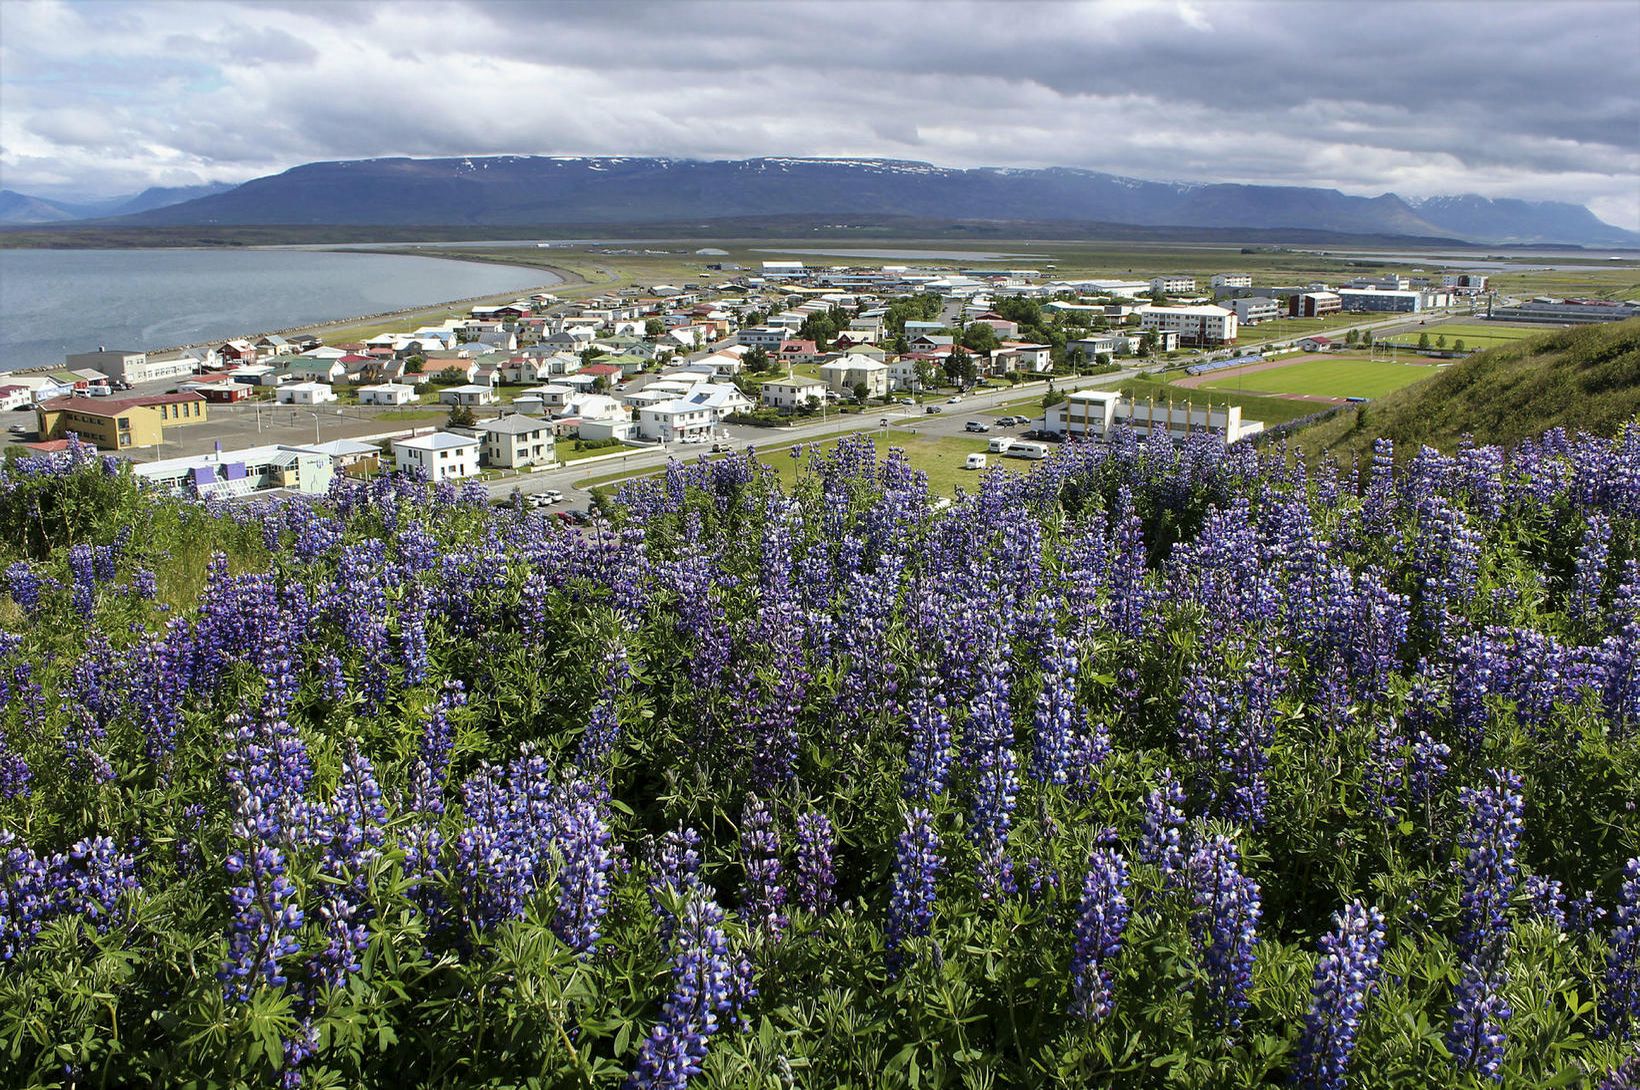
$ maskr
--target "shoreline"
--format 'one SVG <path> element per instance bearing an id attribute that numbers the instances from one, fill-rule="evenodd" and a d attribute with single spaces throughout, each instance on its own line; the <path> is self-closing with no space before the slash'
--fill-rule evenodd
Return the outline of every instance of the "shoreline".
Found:
<path id="1" fill-rule="evenodd" d="M 324 332 L 370 322 L 385 321 L 499 301 L 508 301 L 533 294 L 583 286 L 590 283 L 578 274 L 558 266 L 537 265 L 511 261 L 478 260 L 470 261 L 467 257 L 417 253 L 404 256 L 422 256 L 480 264 L 497 264 L 540 271 L 557 279 L 549 284 L 531 286 L 504 293 L 491 293 L 288 327 L 235 334 L 231 336 L 145 350 L 150 359 L 170 359 L 189 349 L 216 345 L 228 340 L 255 340 L 263 337 L 309 334 L 323 338 Z M 27 365 L 0 371 L 0 375 L 48 373 L 65 369 L 67 361 L 53 364 Z M 340 246 L 323 248 L 329 252 L 380 253 L 376 250 Z M 283 247 L 259 246 L 245 249 L 272 249 Z"/>

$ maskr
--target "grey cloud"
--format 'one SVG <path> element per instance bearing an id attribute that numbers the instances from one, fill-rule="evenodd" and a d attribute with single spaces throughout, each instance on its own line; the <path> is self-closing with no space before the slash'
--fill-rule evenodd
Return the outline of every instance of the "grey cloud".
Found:
<path id="1" fill-rule="evenodd" d="M 232 180 L 318 158 L 505 153 L 634 154 L 729 157 L 765 154 L 884 155 L 955 165 L 1080 166 L 1145 177 L 1337 186 L 1352 192 L 1465 192 L 1587 201 L 1640 226 L 1640 50 L 1625 11 L 1609 3 L 1284 3 L 1277 0 L 1201 3 L 867 3 L 547 2 L 444 0 L 435 3 L 135 2 L 86 10 L 23 4 L 24 18 L 7 17 L 0 161 L 12 187 L 95 171 L 114 179 L 184 170 Z"/>

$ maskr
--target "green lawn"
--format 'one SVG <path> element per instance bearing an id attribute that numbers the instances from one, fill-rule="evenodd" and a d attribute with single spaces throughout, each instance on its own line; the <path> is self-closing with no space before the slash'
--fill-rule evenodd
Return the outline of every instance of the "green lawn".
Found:
<path id="1" fill-rule="evenodd" d="M 1283 366 L 1237 376 L 1229 376 L 1203 385 L 1201 389 L 1216 392 L 1249 390 L 1261 393 L 1373 398 L 1433 376 L 1437 372 L 1434 367 L 1375 360 L 1362 356 L 1339 358 L 1312 355 Z"/>
<path id="2" fill-rule="evenodd" d="M 1420 335 L 1428 335 L 1432 347 L 1438 337 L 1445 336 L 1448 348 L 1457 340 L 1463 340 L 1467 349 L 1491 347 L 1509 343 L 1544 332 L 1550 327 L 1525 324 L 1517 325 L 1498 322 L 1478 324 L 1451 323 L 1422 327 L 1418 330 L 1399 333 L 1379 340 L 1380 345 L 1392 344 L 1404 347 L 1416 347 Z"/>
<path id="3" fill-rule="evenodd" d="M 1272 425 L 1305 416 L 1325 408 L 1325 404 L 1278 397 L 1271 397 L 1214 390 L 1192 390 L 1153 380 L 1131 379 L 1122 382 L 1116 387 L 1125 394 L 1141 399 L 1151 397 L 1160 402 L 1170 399 L 1176 403 L 1188 401 L 1198 405 L 1207 402 L 1217 406 L 1225 404 L 1241 406 L 1244 420 L 1258 420 Z"/>

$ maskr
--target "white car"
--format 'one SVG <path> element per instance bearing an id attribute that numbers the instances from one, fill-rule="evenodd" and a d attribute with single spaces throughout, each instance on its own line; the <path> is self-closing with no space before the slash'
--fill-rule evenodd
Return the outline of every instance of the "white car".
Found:
<path id="1" fill-rule="evenodd" d="M 947 399 L 947 404 L 956 404 L 962 402 L 963 399 L 961 395 L 955 395 Z"/>

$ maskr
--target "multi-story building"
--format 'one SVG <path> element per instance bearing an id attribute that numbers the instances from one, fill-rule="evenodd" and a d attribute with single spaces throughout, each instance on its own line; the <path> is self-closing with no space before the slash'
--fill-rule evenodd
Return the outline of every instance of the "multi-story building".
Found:
<path id="1" fill-rule="evenodd" d="M 111 381 L 132 384 L 159 381 L 194 374 L 195 363 L 192 359 L 150 360 L 144 351 L 99 349 L 95 352 L 66 355 L 66 365 L 69 369 L 90 368 L 104 375 Z"/>
<path id="2" fill-rule="evenodd" d="M 886 395 L 888 386 L 888 375 L 886 365 L 869 357 L 860 355 L 846 355 L 822 365 L 819 369 L 820 378 L 835 392 L 841 394 L 852 392 L 861 386 L 865 387 L 867 397 L 880 397 Z"/>
<path id="3" fill-rule="evenodd" d="M 664 443 L 677 441 L 688 437 L 709 435 L 713 429 L 714 415 L 710 408 L 694 404 L 687 399 L 679 398 L 639 408 L 637 416 L 638 432 L 643 438 Z"/>
<path id="4" fill-rule="evenodd" d="M 1210 280 L 1210 286 L 1214 288 L 1246 288 L 1252 286 L 1252 277 L 1248 274 L 1215 274 Z"/>
<path id="5" fill-rule="evenodd" d="M 1139 308 L 1140 328 L 1146 330 L 1175 332 L 1181 343 L 1200 346 L 1233 343 L 1237 335 L 1237 315 L 1231 310 L 1214 305 L 1171 306 L 1148 306 Z"/>
<path id="6" fill-rule="evenodd" d="M 1268 320 L 1278 319 L 1282 313 L 1282 307 L 1275 299 L 1262 296 L 1251 296 L 1227 300 L 1227 306 L 1236 314 L 1238 323 L 1252 325 Z"/>
<path id="7" fill-rule="evenodd" d="M 166 427 L 206 422 L 207 402 L 201 394 L 192 392 L 129 398 L 77 396 L 59 397 L 40 403 L 37 407 L 39 440 L 62 438 L 72 432 L 101 449 L 114 451 L 151 446 L 164 441 Z"/>
<path id="8" fill-rule="evenodd" d="M 1114 428 L 1125 425 L 1147 434 L 1161 428 L 1177 439 L 1197 434 L 1212 434 L 1228 444 L 1262 431 L 1264 426 L 1261 421 L 1243 421 L 1240 406 L 1214 406 L 1205 400 L 1199 405 L 1186 400 L 1171 403 L 1139 402 L 1110 390 L 1078 390 L 1069 393 L 1063 401 L 1049 408 L 1045 413 L 1043 431 L 1067 437 L 1104 442 Z"/>
<path id="9" fill-rule="evenodd" d="M 1330 313 L 1340 312 L 1344 307 L 1340 296 L 1330 291 L 1305 291 L 1292 294 L 1288 299 L 1288 313 L 1290 317 L 1311 318 L 1320 317 Z"/>
<path id="10" fill-rule="evenodd" d="M 435 432 L 430 434 L 392 442 L 392 449 L 397 469 L 402 472 L 419 471 L 425 479 L 435 483 L 466 478 L 478 474 L 479 439 L 447 432 Z"/>
<path id="11" fill-rule="evenodd" d="M 489 465 L 514 468 L 552 464 L 556 462 L 555 441 L 550 421 L 515 413 L 495 419 L 482 421 L 474 425 L 481 442 L 480 452 L 483 462 Z"/>
<path id="12" fill-rule="evenodd" d="M 1342 287 L 1335 292 L 1341 301 L 1343 310 L 1353 312 L 1419 313 L 1423 308 L 1424 294 L 1418 291 L 1369 288 L 1361 289 Z"/>
<path id="13" fill-rule="evenodd" d="M 1464 273 L 1462 274 L 1447 274 L 1442 277 L 1443 286 L 1459 294 L 1476 294 L 1483 293 L 1488 289 L 1489 277 L 1483 274 Z"/>
<path id="14" fill-rule="evenodd" d="M 1152 278 L 1149 283 L 1152 291 L 1157 291 L 1169 294 L 1192 292 L 1196 290 L 1195 278 L 1191 277 L 1175 275 L 1165 275 Z"/>

